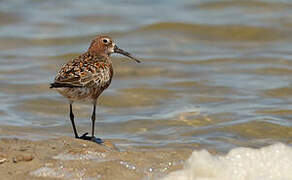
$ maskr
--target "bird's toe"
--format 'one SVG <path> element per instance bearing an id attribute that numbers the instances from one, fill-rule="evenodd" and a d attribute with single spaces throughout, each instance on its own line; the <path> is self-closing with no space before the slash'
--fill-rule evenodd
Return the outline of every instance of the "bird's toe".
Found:
<path id="1" fill-rule="evenodd" d="M 77 138 L 80 139 L 91 141 L 94 142 L 98 144 L 101 144 L 105 142 L 100 138 L 96 138 L 95 136 L 88 136 L 88 132 L 85 133 L 81 136 Z"/>
<path id="2" fill-rule="evenodd" d="M 99 144 L 105 143 L 104 142 L 101 138 L 97 138 L 94 136 L 91 137 L 91 141 L 92 141 Z"/>

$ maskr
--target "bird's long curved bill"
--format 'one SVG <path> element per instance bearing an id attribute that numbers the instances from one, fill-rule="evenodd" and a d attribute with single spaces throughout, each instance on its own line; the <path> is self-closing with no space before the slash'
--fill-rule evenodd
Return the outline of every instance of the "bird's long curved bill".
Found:
<path id="1" fill-rule="evenodd" d="M 142 62 L 131 55 L 131 54 L 119 48 L 115 45 L 114 48 L 114 52 L 117 53 L 124 55 L 134 60 L 138 63 Z"/>

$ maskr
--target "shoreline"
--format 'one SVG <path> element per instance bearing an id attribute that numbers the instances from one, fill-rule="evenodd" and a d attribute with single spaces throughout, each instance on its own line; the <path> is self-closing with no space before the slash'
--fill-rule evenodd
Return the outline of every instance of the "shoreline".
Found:
<path id="1" fill-rule="evenodd" d="M 123 150 L 119 150 L 114 144 L 116 140 L 105 140 L 105 144 L 101 145 L 91 142 L 77 139 L 70 137 L 49 137 L 43 133 L 38 140 L 34 140 L 27 138 L 31 135 L 23 136 L 29 132 L 29 128 L 17 128 L 16 132 L 11 133 L 12 127 L 6 126 L 1 126 L 0 131 L 1 135 L 0 144 L 0 176 L 4 179 L 103 179 L 107 180 L 114 179 L 128 179 L 133 180 L 146 178 L 151 179 L 155 179 L 163 177 L 173 171 L 181 169 L 185 160 L 191 155 L 192 149 L 188 148 L 181 148 L 177 149 L 161 147 L 163 148 L 152 147 L 142 150 L 140 150 L 135 147 L 123 147 Z M 7 134 L 3 138 L 3 132 Z M 21 136 L 24 138 L 15 138 Z"/>
<path id="2" fill-rule="evenodd" d="M 222 180 L 223 174 L 230 176 L 233 172 L 246 173 L 257 178 L 258 173 L 254 173 L 254 169 L 261 168 L 262 173 L 270 177 L 276 177 L 278 171 L 284 167 L 288 169 L 279 176 L 284 178 L 286 174 L 292 177 L 292 166 L 286 159 L 292 159 L 292 151 L 291 140 L 286 143 L 275 142 L 270 145 L 266 145 L 259 147 L 236 147 L 225 153 L 211 149 L 199 144 L 191 146 L 179 147 L 166 146 L 156 147 L 143 147 L 132 146 L 123 142 L 123 146 L 119 146 L 121 139 L 105 139 L 105 143 L 101 145 L 95 143 L 57 134 L 51 135 L 39 128 L 6 126 L 0 126 L 0 176 L 4 179 L 46 179 L 89 179 L 108 180 L 115 179 L 144 180 L 152 180 L 161 179 L 165 180 L 182 179 L 193 176 L 196 171 L 195 177 L 198 178 L 207 176 L 213 177 L 215 174 L 217 180 Z M 242 163 L 247 166 L 242 168 Z M 266 164 L 262 168 L 261 164 Z M 225 166 L 230 168 L 225 169 Z"/>

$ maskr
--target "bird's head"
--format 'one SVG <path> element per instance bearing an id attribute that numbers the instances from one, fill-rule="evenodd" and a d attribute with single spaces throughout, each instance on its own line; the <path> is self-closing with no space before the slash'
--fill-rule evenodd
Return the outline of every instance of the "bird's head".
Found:
<path id="1" fill-rule="evenodd" d="M 118 53 L 128 57 L 134 60 L 139 63 L 141 61 L 131 55 L 130 53 L 119 48 L 114 42 L 111 37 L 110 37 L 106 35 L 100 35 L 93 39 L 90 46 L 88 50 L 90 53 L 95 54 L 106 56 L 110 56 L 113 53 Z"/>

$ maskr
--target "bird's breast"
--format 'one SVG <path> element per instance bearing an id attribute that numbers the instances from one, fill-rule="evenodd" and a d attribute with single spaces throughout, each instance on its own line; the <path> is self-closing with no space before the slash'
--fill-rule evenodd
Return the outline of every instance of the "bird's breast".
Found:
<path id="1" fill-rule="evenodd" d="M 102 88 L 106 88 L 110 85 L 113 75 L 113 69 L 111 64 L 101 64 L 98 68 L 96 75 L 95 73 L 96 78 L 94 78 L 95 80 L 96 86 L 98 86 Z"/>

